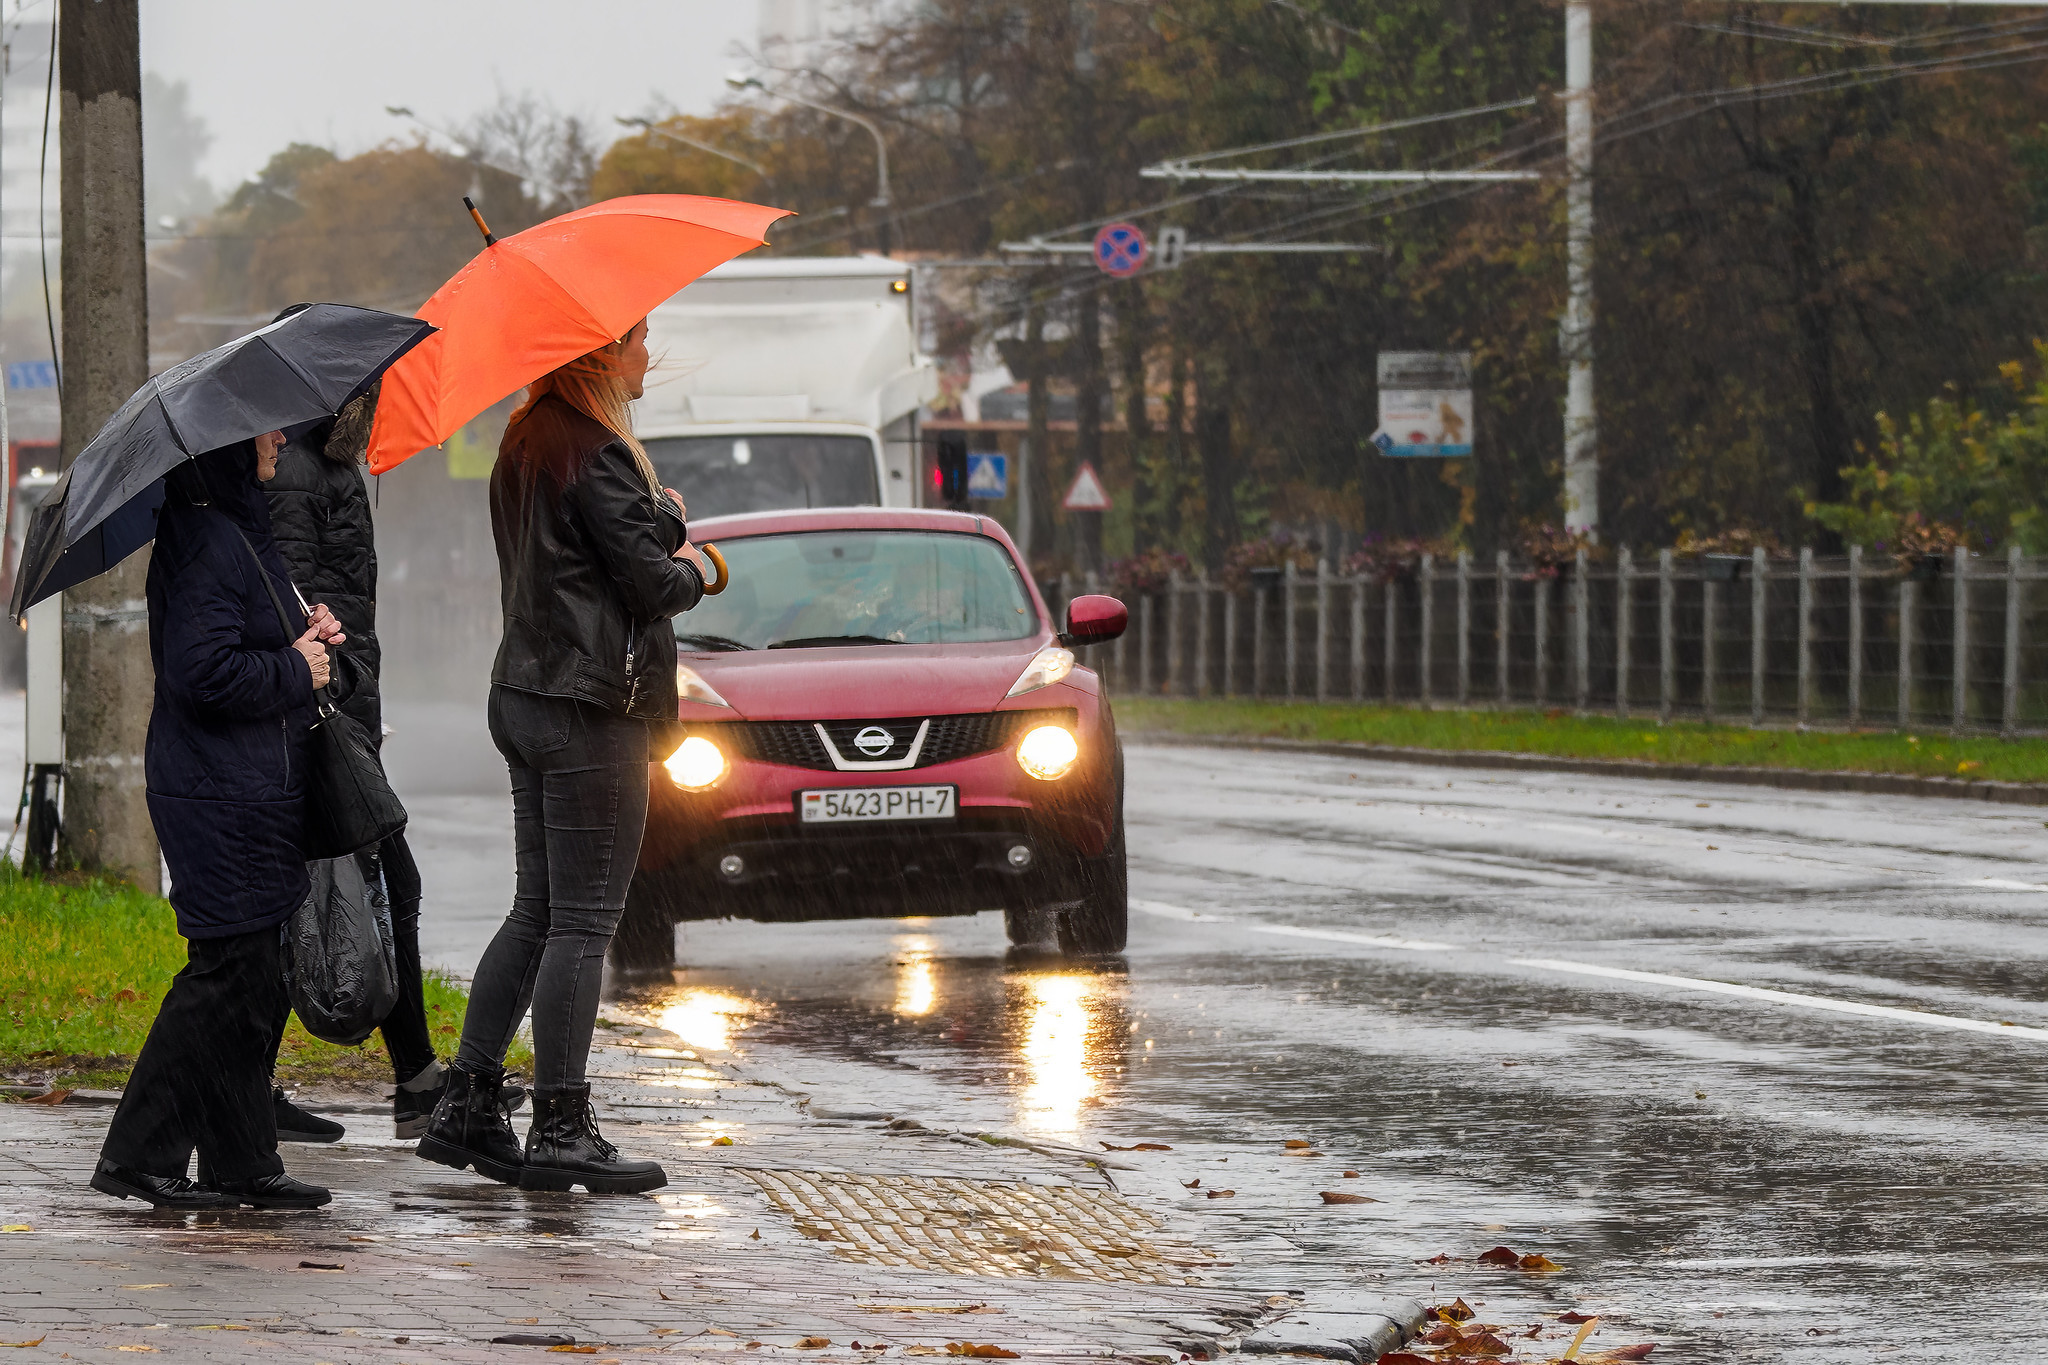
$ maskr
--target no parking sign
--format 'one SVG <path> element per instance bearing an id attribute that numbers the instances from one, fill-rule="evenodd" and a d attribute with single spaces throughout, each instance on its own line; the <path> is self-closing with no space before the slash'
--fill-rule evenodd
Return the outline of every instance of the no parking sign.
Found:
<path id="1" fill-rule="evenodd" d="M 1125 278 L 1135 274 L 1144 267 L 1149 253 L 1148 241 L 1139 227 L 1127 222 L 1115 222 L 1101 228 L 1094 238 L 1093 257 L 1099 269 L 1115 278 Z"/>

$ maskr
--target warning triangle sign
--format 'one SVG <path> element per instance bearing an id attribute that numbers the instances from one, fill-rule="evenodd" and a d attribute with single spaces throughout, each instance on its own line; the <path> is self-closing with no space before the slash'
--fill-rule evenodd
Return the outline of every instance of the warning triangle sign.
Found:
<path id="1" fill-rule="evenodd" d="M 1084 462 L 1080 467 L 1062 503 L 1063 509 L 1071 511 L 1108 511 L 1111 506 L 1111 501 L 1092 464 Z"/>

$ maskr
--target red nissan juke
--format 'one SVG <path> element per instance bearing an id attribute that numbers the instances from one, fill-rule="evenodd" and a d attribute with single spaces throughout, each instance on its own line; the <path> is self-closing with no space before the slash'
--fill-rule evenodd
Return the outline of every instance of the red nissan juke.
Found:
<path id="1" fill-rule="evenodd" d="M 717 544 L 729 565 L 729 586 L 675 620 L 682 739 L 666 762 L 655 765 L 643 854 L 613 951 L 621 966 L 669 966 L 677 921 L 730 918 L 770 921 L 967 914 L 1000 907 L 1012 943 L 1054 941 L 1070 956 L 1121 952 L 1127 925 L 1122 758 L 1108 701 L 1075 650 L 1122 634 L 1126 609 L 1112 597 L 1077 597 L 1059 631 L 1002 527 L 983 516 L 932 510 L 837 508 L 735 515 L 692 524 L 693 541 Z"/>

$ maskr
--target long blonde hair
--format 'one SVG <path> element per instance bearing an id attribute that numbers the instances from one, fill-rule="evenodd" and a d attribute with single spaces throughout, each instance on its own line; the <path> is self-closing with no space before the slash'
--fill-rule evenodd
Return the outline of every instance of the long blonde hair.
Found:
<path id="1" fill-rule="evenodd" d="M 645 450 L 632 431 L 628 392 L 619 359 L 624 343 L 623 338 L 566 363 L 528 385 L 526 402 L 510 416 L 508 426 L 517 426 L 541 398 L 551 395 L 605 427 L 628 449 L 657 504 L 664 498 L 662 483 Z"/>

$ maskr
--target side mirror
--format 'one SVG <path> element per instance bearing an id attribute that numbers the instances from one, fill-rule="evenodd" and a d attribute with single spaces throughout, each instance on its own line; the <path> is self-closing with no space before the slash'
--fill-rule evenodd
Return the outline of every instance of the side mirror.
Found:
<path id="1" fill-rule="evenodd" d="M 1070 648 L 1109 642 L 1121 636 L 1128 626 L 1128 610 L 1120 600 L 1104 595 L 1083 595 L 1073 599 L 1069 605 L 1066 630 L 1060 635 L 1060 643 Z"/>

